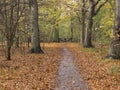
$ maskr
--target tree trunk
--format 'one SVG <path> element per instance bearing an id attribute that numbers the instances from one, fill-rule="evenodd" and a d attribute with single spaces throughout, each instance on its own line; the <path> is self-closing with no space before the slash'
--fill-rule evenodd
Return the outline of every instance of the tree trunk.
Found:
<path id="1" fill-rule="evenodd" d="M 84 47 L 85 34 L 85 0 L 82 0 L 82 24 L 81 28 L 82 26 L 81 37 L 81 43 Z"/>
<path id="2" fill-rule="evenodd" d="M 114 36 L 114 38 L 111 42 L 109 49 L 109 56 L 108 54 L 107 58 L 120 59 L 120 0 L 115 0 L 115 24 L 113 32 Z"/>
<path id="3" fill-rule="evenodd" d="M 108 0 L 106 0 L 104 2 L 100 4 L 100 2 L 101 0 L 97 0 L 96 2 L 95 0 L 89 0 L 89 10 L 88 10 L 88 22 L 87 22 L 87 29 L 86 29 L 86 33 L 85 33 L 85 44 L 84 44 L 84 47 L 87 47 L 87 48 L 93 47 L 93 45 L 92 45 L 92 26 L 93 26 L 93 17 L 97 15 L 101 8 L 105 5 L 106 2 L 108 2 Z M 100 4 L 100 5 L 99 4 Z"/>
<path id="4" fill-rule="evenodd" d="M 94 5 L 93 4 L 95 3 L 91 2 L 90 1 L 90 5 L 88 15 L 88 19 L 87 26 L 86 30 L 85 37 L 84 47 L 91 48 L 89 47 L 93 47 L 92 42 L 92 29 L 93 23 L 94 9 Z"/>
<path id="5" fill-rule="evenodd" d="M 31 16 L 31 27 L 32 31 L 31 44 L 32 48 L 31 46 L 31 53 L 43 53 L 43 52 L 40 46 L 40 42 L 39 31 L 38 18 L 38 7 L 37 0 L 30 0 L 30 4 Z"/>
<path id="6" fill-rule="evenodd" d="M 73 40 L 73 18 L 71 16 L 71 43 Z"/>
<path id="7" fill-rule="evenodd" d="M 73 27 L 71 27 L 71 43 L 73 40 Z"/>
<path id="8" fill-rule="evenodd" d="M 7 60 L 11 60 L 11 45 L 10 40 L 7 40 L 6 47 L 6 56 Z"/>
<path id="9" fill-rule="evenodd" d="M 15 47 L 18 48 L 19 48 L 19 36 L 16 37 Z"/>
<path id="10" fill-rule="evenodd" d="M 31 38 L 29 37 L 27 37 L 27 46 L 30 47 Z"/>
<path id="11" fill-rule="evenodd" d="M 59 31 L 55 25 L 54 37 L 54 42 L 59 42 Z"/>

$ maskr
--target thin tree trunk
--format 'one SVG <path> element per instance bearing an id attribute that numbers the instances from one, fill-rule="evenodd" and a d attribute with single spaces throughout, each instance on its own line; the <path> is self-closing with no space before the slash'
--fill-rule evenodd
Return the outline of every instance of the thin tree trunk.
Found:
<path id="1" fill-rule="evenodd" d="M 27 37 L 27 46 L 30 47 L 31 38 L 29 37 Z"/>
<path id="2" fill-rule="evenodd" d="M 71 16 L 71 43 L 73 40 L 73 18 Z"/>
<path id="3" fill-rule="evenodd" d="M 59 31 L 57 27 L 55 25 L 54 37 L 54 42 L 59 42 Z"/>
<path id="4" fill-rule="evenodd" d="M 71 43 L 73 40 L 73 27 L 71 27 Z"/>
<path id="5" fill-rule="evenodd" d="M 19 48 L 19 36 L 17 36 L 16 38 L 16 42 L 15 45 L 16 43 L 15 47 Z"/>
<path id="6" fill-rule="evenodd" d="M 81 43 L 84 47 L 85 34 L 85 0 L 82 0 L 82 24 L 81 37 Z"/>
<path id="7" fill-rule="evenodd" d="M 11 44 L 9 40 L 7 40 L 6 47 L 6 56 L 7 60 L 11 60 Z"/>

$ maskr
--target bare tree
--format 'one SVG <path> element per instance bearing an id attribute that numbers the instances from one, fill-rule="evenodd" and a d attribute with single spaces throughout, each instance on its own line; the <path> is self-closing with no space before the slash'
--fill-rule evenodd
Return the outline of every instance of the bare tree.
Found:
<path id="1" fill-rule="evenodd" d="M 2 31 L 5 36 L 6 40 L 6 56 L 7 60 L 11 60 L 11 48 L 13 44 L 15 36 L 17 29 L 17 27 L 19 23 L 20 18 L 22 17 L 22 13 L 23 13 L 25 6 L 24 8 L 24 0 L 14 0 L 6 1 L 8 0 L 3 0 L 0 4 L 0 9 L 1 7 L 0 12 L 0 17 L 2 18 L 0 18 L 2 22 L 1 23 L 3 24 L 4 28 L 4 30 Z M 20 1 L 23 2 L 23 3 L 20 3 Z"/>

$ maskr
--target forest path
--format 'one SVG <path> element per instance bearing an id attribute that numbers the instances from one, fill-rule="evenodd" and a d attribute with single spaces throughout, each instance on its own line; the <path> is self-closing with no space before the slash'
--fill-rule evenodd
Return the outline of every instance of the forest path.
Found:
<path id="1" fill-rule="evenodd" d="M 74 64 L 74 58 L 72 54 L 67 48 L 63 47 L 62 49 L 62 53 L 63 57 L 62 56 L 61 61 L 58 73 L 59 73 L 58 76 L 58 88 L 57 86 L 56 90 L 89 90 L 86 84 L 81 77 L 75 65 Z"/>

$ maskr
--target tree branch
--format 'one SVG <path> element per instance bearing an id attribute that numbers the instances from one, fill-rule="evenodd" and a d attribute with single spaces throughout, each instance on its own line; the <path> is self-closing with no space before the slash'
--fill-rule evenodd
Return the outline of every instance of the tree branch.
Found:
<path id="1" fill-rule="evenodd" d="M 97 4 L 102 0 L 100 0 L 96 1 L 97 2 L 93 5 L 97 6 Z"/>
<path id="2" fill-rule="evenodd" d="M 95 12 L 94 15 L 97 15 L 100 10 L 108 1 L 109 0 L 107 0 L 100 5 L 99 6 Z"/>

